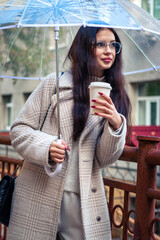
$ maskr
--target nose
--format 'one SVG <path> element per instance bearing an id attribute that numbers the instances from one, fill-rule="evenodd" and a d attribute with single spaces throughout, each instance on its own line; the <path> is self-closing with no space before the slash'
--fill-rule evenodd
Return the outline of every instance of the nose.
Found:
<path id="1" fill-rule="evenodd" d="M 109 52 L 110 54 L 111 50 L 111 49 L 109 45 L 106 45 L 104 49 L 104 53 L 108 53 Z"/>

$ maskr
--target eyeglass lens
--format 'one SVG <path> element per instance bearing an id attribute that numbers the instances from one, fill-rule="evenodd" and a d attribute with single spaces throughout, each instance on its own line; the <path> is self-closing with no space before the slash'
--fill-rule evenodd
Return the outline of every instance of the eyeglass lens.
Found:
<path id="1" fill-rule="evenodd" d="M 121 48 L 121 44 L 118 42 L 113 42 L 109 43 L 103 42 L 99 42 L 96 44 L 97 48 L 102 49 L 106 51 L 106 49 L 108 45 L 111 50 L 115 50 L 115 53 L 118 54 L 120 53 Z"/>

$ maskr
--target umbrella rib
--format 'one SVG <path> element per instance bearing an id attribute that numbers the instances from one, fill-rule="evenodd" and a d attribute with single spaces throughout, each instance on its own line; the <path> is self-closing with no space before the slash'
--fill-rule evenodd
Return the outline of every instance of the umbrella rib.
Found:
<path id="1" fill-rule="evenodd" d="M 0 27 L 1 31 L 2 30 L 8 29 L 17 28 L 17 25 L 8 25 L 10 26 L 6 26 Z"/>
<path id="2" fill-rule="evenodd" d="M 123 73 L 123 75 L 126 75 L 124 76 L 129 75 L 140 73 L 147 72 L 153 70 L 153 69 L 153 68 L 146 68 L 148 69 L 140 70 L 139 70 L 128 72 Z M 160 66 L 159 67 L 158 65 L 155 70 L 155 67 L 154 70 L 158 71 L 156 70 L 160 69 Z"/>
<path id="3" fill-rule="evenodd" d="M 160 31 L 151 30 L 147 28 L 143 27 L 144 28 L 139 29 L 140 30 L 146 31 L 154 34 L 160 35 Z M 138 30 L 138 29 L 137 29 L 137 30 Z"/>
<path id="4" fill-rule="evenodd" d="M 58 6 L 62 0 L 60 0 L 57 2 L 59 3 L 55 5 Z"/>
<path id="5" fill-rule="evenodd" d="M 80 0 L 79 1 L 79 6 L 80 12 L 82 16 L 83 17 L 81 17 L 83 21 L 83 25 L 85 26 L 86 25 L 85 20 L 86 22 L 86 18 L 85 18 L 81 8 L 80 5 Z"/>
<path id="6" fill-rule="evenodd" d="M 15 37 L 14 35 L 13 41 L 11 38 L 11 44 L 6 55 L 6 57 L 4 63 L 3 69 L 2 72 L 3 72 L 7 59 L 10 53 L 11 49 L 17 38 L 17 37 L 21 31 L 23 29 L 19 28 L 21 29 L 17 29 L 19 30 L 17 31 Z"/>
<path id="7" fill-rule="evenodd" d="M 45 14 L 50 12 L 46 10 L 47 11 L 45 11 L 42 13 L 41 12 L 41 11 L 38 12 L 41 13 L 41 14 L 39 14 L 39 17 L 44 15 Z M 50 20 L 51 19 L 49 18 L 43 26 L 46 26 Z M 50 17 L 53 15 L 51 13 Z M 38 26 L 40 26 L 39 24 Z M 32 25 L 33 25 L 33 24 L 32 23 Z M 29 25 L 28 24 L 28 26 L 29 26 Z M 42 25 L 41 24 L 41 26 L 42 26 Z"/>
<path id="8" fill-rule="evenodd" d="M 59 15 L 60 14 L 61 15 L 66 23 L 68 23 L 68 21 L 67 20 L 59 10 L 58 8 Z"/>
<path id="9" fill-rule="evenodd" d="M 49 4 L 48 4 L 40 0 L 37 0 L 37 2 L 39 2 L 43 3 L 43 4 L 51 7 L 53 5 Z"/>
<path id="10" fill-rule="evenodd" d="M 159 34 L 157 34 L 153 32 L 153 34 L 159 41 L 160 39 L 160 34 L 159 36 L 160 32 Z"/>
<path id="11" fill-rule="evenodd" d="M 28 6 L 31 1 L 32 0 L 28 0 L 27 5 L 26 5 L 22 14 L 19 21 L 18 26 L 21 26 L 21 24 L 20 24 L 26 11 Z"/>
<path id="12" fill-rule="evenodd" d="M 81 8 L 79 3 L 79 9 L 82 16 L 83 17 L 80 17 L 72 13 L 61 8 L 58 9 L 65 13 L 70 14 L 70 15 L 79 19 L 83 20 L 84 24 L 82 25 L 86 25 L 84 21 L 84 18 L 86 20 L 83 14 Z M 58 6 L 62 0 L 60 0 L 57 5 Z M 62 16 L 64 15 L 62 14 L 61 14 Z M 63 16 L 64 20 L 65 20 L 65 19 Z M 68 23 L 67 20 L 66 22 Z M 78 0 L 78 2 L 79 2 L 79 1 Z M 59 12 L 60 14 L 60 11 Z"/>
<path id="13" fill-rule="evenodd" d="M 59 8 L 60 10 L 68 14 L 68 13 L 73 16 L 79 19 L 83 20 L 83 18 L 84 17 L 80 17 L 70 12 L 63 9 Z M 83 16 L 82 11 L 81 14 Z"/>
<path id="14" fill-rule="evenodd" d="M 66 13 L 68 13 L 73 16 L 82 20 L 84 19 L 81 18 L 76 16 L 76 15 L 69 13 L 71 12 L 64 11 L 64 10 L 60 8 L 59 10 L 58 8 L 58 11 L 59 13 L 63 18 L 66 23 L 69 24 L 68 20 L 66 19 L 62 13 L 62 12 L 59 11 L 60 10 Z"/>
<path id="15" fill-rule="evenodd" d="M 130 36 L 124 29 L 122 29 L 125 33 L 136 46 L 141 52 L 145 57 L 150 64 L 152 65 L 153 69 L 155 69 L 156 71 L 157 68 L 151 61 L 148 57 L 138 45 Z"/>
<path id="16" fill-rule="evenodd" d="M 40 78 L 42 75 L 42 66 L 43 62 L 44 50 L 44 45 L 46 44 L 44 44 L 46 36 L 46 28 L 45 28 L 43 36 L 43 42 L 41 54 L 42 58 L 41 56 L 40 69 Z"/>
<path id="17" fill-rule="evenodd" d="M 39 77 L 22 77 L 10 76 L 6 76 L 0 75 L 0 79 L 3 78 L 15 79 L 19 79 L 30 80 L 42 80 L 45 78 Z"/>

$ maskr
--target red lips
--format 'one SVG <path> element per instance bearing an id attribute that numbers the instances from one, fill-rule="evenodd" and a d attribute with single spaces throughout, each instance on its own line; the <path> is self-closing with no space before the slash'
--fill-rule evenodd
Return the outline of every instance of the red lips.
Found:
<path id="1" fill-rule="evenodd" d="M 112 58 L 108 58 L 110 57 L 106 58 L 101 59 L 105 62 L 111 62 L 112 60 Z"/>

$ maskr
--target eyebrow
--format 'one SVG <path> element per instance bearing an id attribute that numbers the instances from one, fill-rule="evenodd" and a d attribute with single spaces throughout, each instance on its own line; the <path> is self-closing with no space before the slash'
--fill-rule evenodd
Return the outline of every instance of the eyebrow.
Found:
<path id="1" fill-rule="evenodd" d="M 96 42 L 103 42 L 107 43 L 107 41 L 99 40 Z M 116 40 L 112 40 L 108 43 L 115 42 L 116 42 Z"/>

